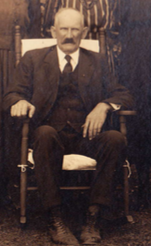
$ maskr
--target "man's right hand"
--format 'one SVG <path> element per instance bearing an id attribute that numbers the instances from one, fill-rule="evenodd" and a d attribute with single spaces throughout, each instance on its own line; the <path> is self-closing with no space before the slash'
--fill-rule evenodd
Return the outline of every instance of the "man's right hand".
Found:
<path id="1" fill-rule="evenodd" d="M 27 101 L 25 100 L 21 100 L 19 101 L 11 107 L 10 113 L 12 117 L 22 117 L 27 115 L 28 113 L 29 118 L 32 118 L 34 114 L 35 110 L 35 106 L 34 106 Z"/>

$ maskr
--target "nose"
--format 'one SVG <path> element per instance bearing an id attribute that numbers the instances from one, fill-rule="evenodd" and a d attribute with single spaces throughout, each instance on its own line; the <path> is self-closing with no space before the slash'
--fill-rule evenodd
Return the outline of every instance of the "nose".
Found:
<path id="1" fill-rule="evenodd" d="M 69 28 L 67 32 L 67 38 L 72 38 L 73 37 L 72 32 L 73 31 Z"/>

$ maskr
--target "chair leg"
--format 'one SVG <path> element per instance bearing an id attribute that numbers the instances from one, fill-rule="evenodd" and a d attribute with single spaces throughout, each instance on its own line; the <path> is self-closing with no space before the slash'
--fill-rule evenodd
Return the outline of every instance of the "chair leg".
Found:
<path id="1" fill-rule="evenodd" d="M 130 223 L 134 223 L 133 217 L 130 215 L 129 210 L 129 182 L 128 180 L 129 176 L 128 178 L 129 173 L 128 168 L 127 160 L 126 160 L 123 166 L 124 170 L 124 204 L 125 216 L 128 222 Z"/>
<path id="2" fill-rule="evenodd" d="M 25 224 L 26 222 L 26 201 L 27 185 L 27 171 L 25 170 L 26 171 L 21 170 L 20 185 L 20 222 L 21 224 Z"/>
<path id="3" fill-rule="evenodd" d="M 19 165 L 17 166 L 21 168 L 20 179 L 20 207 L 21 205 L 20 214 L 20 222 L 22 225 L 26 223 L 26 202 L 27 184 L 27 159 L 28 143 L 28 139 L 29 123 L 29 119 L 25 119 L 27 120 L 24 120 L 22 131 L 22 135 L 21 152 L 21 165 Z"/>

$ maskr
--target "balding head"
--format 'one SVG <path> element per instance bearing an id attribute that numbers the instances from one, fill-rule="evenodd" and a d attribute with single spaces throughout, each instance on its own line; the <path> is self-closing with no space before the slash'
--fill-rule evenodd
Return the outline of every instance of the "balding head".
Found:
<path id="1" fill-rule="evenodd" d="M 62 8 L 56 13 L 55 17 L 54 24 L 55 27 L 58 23 L 59 22 L 59 18 L 64 19 L 68 17 L 72 16 L 72 18 L 79 19 L 79 20 L 81 23 L 81 27 L 84 27 L 84 17 L 77 9 L 71 8 Z"/>
<path id="2" fill-rule="evenodd" d="M 83 16 L 78 10 L 71 8 L 61 8 L 57 13 L 55 17 L 55 21 L 54 25 L 51 29 L 52 35 L 54 38 L 57 38 L 57 43 L 59 47 L 64 53 L 69 54 L 75 52 L 78 48 L 80 44 L 81 39 L 84 38 L 85 38 L 86 35 L 88 30 L 87 27 L 84 27 L 84 20 Z"/>

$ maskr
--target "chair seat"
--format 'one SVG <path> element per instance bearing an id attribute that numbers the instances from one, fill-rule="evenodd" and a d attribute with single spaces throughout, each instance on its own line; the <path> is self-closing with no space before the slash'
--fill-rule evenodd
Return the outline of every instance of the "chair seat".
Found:
<path id="1" fill-rule="evenodd" d="M 93 159 L 89 157 L 81 155 L 75 154 L 70 154 L 68 155 L 64 155 L 63 162 L 62 170 L 95 170 L 96 168 L 96 164 L 97 164 L 96 160 Z M 33 164 L 34 164 L 33 154 L 33 150 L 32 149 L 28 149 L 28 161 Z"/>

